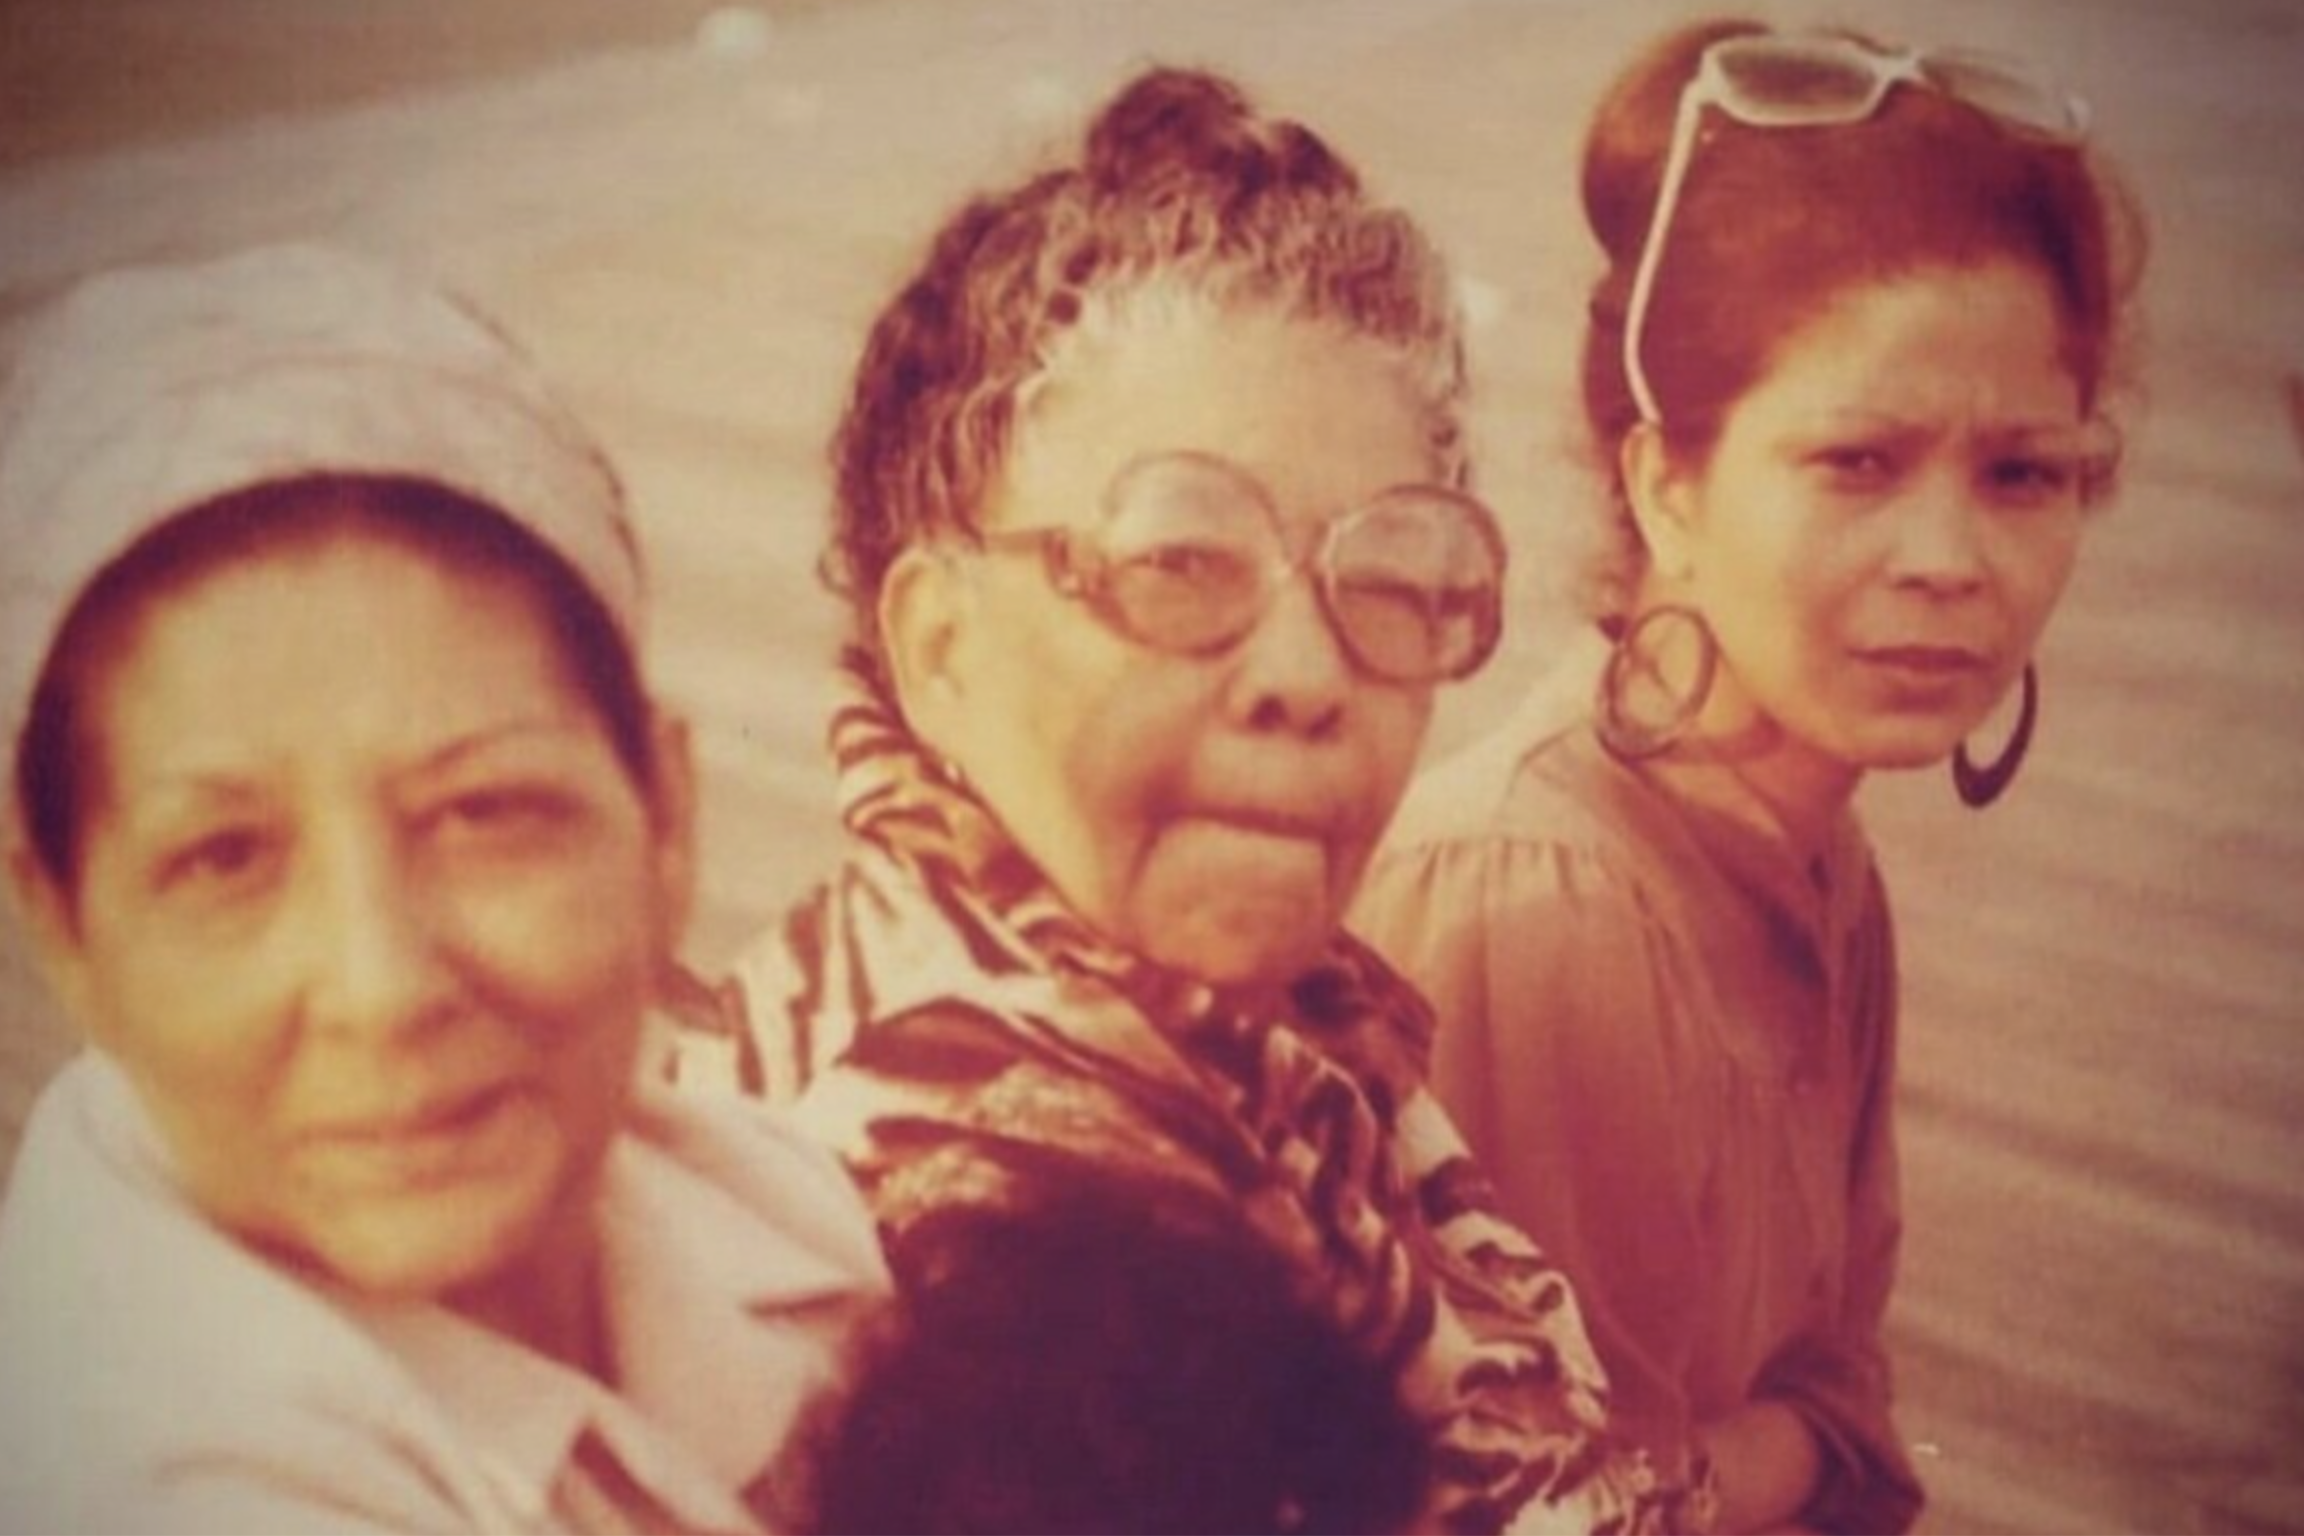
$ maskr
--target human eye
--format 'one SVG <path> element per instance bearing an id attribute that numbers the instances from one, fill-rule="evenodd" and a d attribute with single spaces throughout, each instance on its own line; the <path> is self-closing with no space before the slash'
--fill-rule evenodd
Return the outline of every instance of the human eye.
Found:
<path id="1" fill-rule="evenodd" d="M 225 823 L 192 828 L 163 841 L 152 867 L 154 886 L 170 900 L 217 902 L 255 893 L 276 874 L 285 857 L 286 839 L 278 831 L 258 821 Z"/>
<path id="2" fill-rule="evenodd" d="M 1113 562 L 1107 590 L 1127 629 L 1139 639 L 1170 650 L 1199 651 L 1220 646 L 1237 637 L 1259 608 L 1262 578 L 1256 561 L 1243 550 L 1219 541 L 1169 540 L 1141 548 Z"/>
<path id="3" fill-rule="evenodd" d="M 1427 632 L 1450 616 L 1448 593 L 1411 579 L 1368 573 L 1357 573 L 1341 577 L 1336 585 L 1339 601 L 1356 614 L 1380 623 L 1412 626 L 1419 632 Z"/>
<path id="4" fill-rule="evenodd" d="M 1979 478 L 1988 497 L 1997 504 L 2021 508 L 2055 505 L 2072 498 L 2081 484 L 2081 467 L 2077 456 L 2045 450 L 2007 451 L 1987 457 L 1979 467 Z"/>
<path id="5" fill-rule="evenodd" d="M 419 819 L 426 832 L 438 843 L 452 849 L 512 852 L 547 844 L 586 821 L 589 800 L 578 786 L 546 776 L 494 779 L 452 788 L 425 807 Z"/>
<path id="6" fill-rule="evenodd" d="M 1878 441 L 1854 439 L 1821 444 L 1807 451 L 1804 464 L 1831 491 L 1851 495 L 1865 495 L 1889 490 L 1901 477 L 1904 469 L 1903 456 L 1894 445 Z"/>
<path id="7" fill-rule="evenodd" d="M 1439 585 L 1400 574 L 1361 570 L 1338 577 L 1333 596 L 1336 614 L 1362 658 L 1384 677 L 1425 680 L 1435 676 L 1472 647 L 1479 617 L 1476 594 L 1464 587 Z"/>
<path id="8" fill-rule="evenodd" d="M 1187 584 L 1196 588 L 1228 587 L 1253 578 L 1252 562 L 1238 549 L 1214 540 L 1173 540 L 1138 550 L 1126 557 L 1126 564 L 1141 574 L 1164 581 Z"/>

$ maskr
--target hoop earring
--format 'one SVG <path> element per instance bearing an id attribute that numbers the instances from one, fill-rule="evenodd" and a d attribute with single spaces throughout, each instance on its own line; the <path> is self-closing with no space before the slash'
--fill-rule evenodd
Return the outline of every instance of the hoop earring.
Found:
<path id="1" fill-rule="evenodd" d="M 1700 610 L 1685 605 L 1662 605 L 1640 614 L 1616 639 L 1598 683 L 1595 730 L 1603 746 L 1621 761 L 1634 762 L 1662 754 L 1683 739 L 1699 717 L 1712 691 L 1719 664 L 1718 640 Z M 1665 671 L 1677 636 L 1691 651 L 1693 674 L 1683 687 L 1676 687 Z"/>
<path id="2" fill-rule="evenodd" d="M 2035 667 L 2028 661 L 2022 672 L 2019 715 L 2008 741 L 1996 759 L 1980 768 L 1969 755 L 1965 740 L 1954 751 L 1951 766 L 1954 787 L 1962 804 L 1981 811 L 2001 797 L 2013 781 L 2027 753 L 2037 720 L 2039 688 Z"/>

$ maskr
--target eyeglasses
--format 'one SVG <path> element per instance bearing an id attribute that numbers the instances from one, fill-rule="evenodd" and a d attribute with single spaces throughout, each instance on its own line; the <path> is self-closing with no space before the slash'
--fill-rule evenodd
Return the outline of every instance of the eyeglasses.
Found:
<path id="1" fill-rule="evenodd" d="M 1309 550 L 1293 554 L 1269 492 L 1243 470 L 1212 456 L 1179 451 L 1135 460 L 1113 479 L 1095 529 L 1035 528 L 987 532 L 977 541 L 986 552 L 1039 551 L 1050 583 L 1120 634 L 1159 651 L 1197 655 L 1216 654 L 1245 638 L 1265 616 L 1285 581 L 1309 568 L 1323 613 L 1353 665 L 1374 678 L 1395 683 L 1428 683 L 1466 677 L 1489 659 L 1500 637 L 1505 548 L 1493 514 L 1470 496 L 1436 485 L 1401 485 L 1321 524 Z"/>
<path id="2" fill-rule="evenodd" d="M 2017 60 L 1971 51 L 1883 53 L 1849 39 L 1821 36 L 1739 36 L 1710 45 L 1680 99 L 1665 168 L 1629 299 L 1623 335 L 1623 367 L 1642 421 L 1661 425 L 1661 411 L 1641 364 L 1642 331 L 1658 267 L 1705 107 L 1716 107 L 1741 124 L 1764 128 L 1842 125 L 1864 121 L 1877 112 L 1894 86 L 1908 83 L 1935 89 L 2023 133 L 2055 142 L 2076 143 L 2087 133 L 2086 103 L 2045 83 Z"/>

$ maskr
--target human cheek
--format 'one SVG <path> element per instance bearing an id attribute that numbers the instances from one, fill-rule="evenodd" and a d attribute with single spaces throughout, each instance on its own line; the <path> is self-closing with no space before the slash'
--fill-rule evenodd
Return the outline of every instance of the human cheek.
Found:
<path id="1" fill-rule="evenodd" d="M 288 1157 L 291 1129 L 283 1118 L 297 1058 L 298 1033 L 283 941 L 221 946 L 179 943 L 147 928 L 123 937 L 125 953 L 106 955 L 104 978 L 91 994 L 90 1034 L 130 1081 L 195 1204 L 229 1226 L 282 1234 L 289 1228 L 278 1171 Z"/>
<path id="2" fill-rule="evenodd" d="M 1731 559 L 1716 560 L 1699 602 L 1726 667 L 1764 710 L 1779 715 L 1800 696 L 1827 686 L 1839 648 L 1835 637 L 1845 628 L 1857 584 L 1838 579 L 1821 567 L 1827 551 L 1804 548 L 1796 530 L 1763 527 L 1748 531 Z"/>
<path id="3" fill-rule="evenodd" d="M 1202 744 L 1215 688 L 1203 663 L 1161 657 L 1147 665 L 1114 669 L 1073 692 L 1074 708 L 1048 712 L 1046 729 L 1051 735 L 1047 760 L 1060 768 L 1051 796 L 1067 805 L 1092 873 L 1093 903 L 1108 910 L 1118 904 L 1166 823 L 1184 811 L 1192 758 Z"/>
<path id="4" fill-rule="evenodd" d="M 478 1044 L 493 1058 L 522 1061 L 534 1108 L 549 1131 L 550 1156 L 528 1164 L 533 1179 L 556 1185 L 590 1162 L 612 1139 L 626 1104 L 660 949 L 657 916 L 649 907 L 650 885 L 637 858 L 575 860 L 513 883 L 467 882 L 456 901 L 461 967 L 475 1006 L 466 1027 L 489 1032 Z"/>
<path id="5" fill-rule="evenodd" d="M 441 926 L 469 985 L 491 1013 L 511 1022 L 538 1047 L 555 1053 L 580 1043 L 568 1037 L 594 1032 L 602 1021 L 643 1008 L 656 964 L 668 946 L 641 838 L 631 835 L 589 840 L 585 846 L 505 867 L 451 867 L 438 872 Z"/>
<path id="6" fill-rule="evenodd" d="M 90 980 L 87 1024 L 96 1043 L 154 1091 L 183 1102 L 246 1101 L 259 1095 L 293 1045 L 297 936 L 276 902 L 235 913 L 228 932 L 129 888 L 131 881 L 91 879 L 83 931 L 83 964 Z"/>
<path id="7" fill-rule="evenodd" d="M 2062 600 L 2078 559 L 2083 515 L 2073 510 L 2042 517 L 2009 530 L 1995 563 L 2002 573 L 2000 583 L 2014 633 L 2012 649 L 2027 656 Z"/>
<path id="8" fill-rule="evenodd" d="M 1758 623 L 1773 623 L 1800 647 L 1804 663 L 1813 674 L 1828 674 L 1850 664 L 1850 651 L 1868 640 L 1867 630 L 1875 605 L 1896 600 L 1890 558 L 1893 539 L 1891 519 L 1878 515 L 1865 516 L 1846 509 L 1803 510 L 1791 534 L 1771 555 L 1769 587 L 1758 595 L 1755 605 Z"/>

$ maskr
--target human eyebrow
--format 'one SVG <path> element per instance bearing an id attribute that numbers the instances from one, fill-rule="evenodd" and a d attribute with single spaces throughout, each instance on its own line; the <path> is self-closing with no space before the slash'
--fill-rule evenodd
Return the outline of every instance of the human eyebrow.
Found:
<path id="1" fill-rule="evenodd" d="M 571 712 L 521 716 L 490 723 L 447 740 L 417 758 L 398 776 L 422 779 L 449 775 L 468 766 L 504 757 L 555 756 L 567 749 L 585 745 L 600 728 L 590 716 Z"/>
<path id="2" fill-rule="evenodd" d="M 1977 432 L 1973 441 L 1980 452 L 2047 452 L 2078 459 L 2106 450 L 2107 444 L 2085 421 L 2041 420 L 1997 424 Z"/>
<path id="3" fill-rule="evenodd" d="M 179 833 L 188 826 L 261 811 L 271 801 L 251 772 L 227 767 L 192 764 L 143 773 L 104 788 L 110 811 L 133 840 L 160 840 Z"/>
<path id="4" fill-rule="evenodd" d="M 612 798 L 625 782 L 602 728 L 587 715 L 532 717 L 498 723 L 443 744 L 439 750 L 397 771 L 388 778 L 390 798 L 407 814 L 423 819 L 446 813 L 476 812 L 497 820 L 516 810 L 532 821 L 540 813 L 562 821 L 582 807 L 597 806 Z"/>
<path id="5" fill-rule="evenodd" d="M 1941 434 L 1942 427 L 1936 422 L 1882 409 L 1844 407 L 1821 411 L 1791 424 L 1784 435 L 1788 438 L 1808 442 L 1854 437 L 1905 441 L 1927 439 Z"/>
<path id="6" fill-rule="evenodd" d="M 1774 439 L 1774 453 L 1789 463 L 1809 463 L 1819 455 L 1854 446 L 1873 448 L 1905 456 L 1926 449 L 1941 435 L 1934 427 L 1906 418 L 1872 411 L 1834 410 L 1788 424 Z"/>
<path id="7" fill-rule="evenodd" d="M 282 804 L 258 772 L 245 772 L 223 766 L 189 765 L 148 773 L 123 785 L 104 786 L 101 816 L 112 828 L 111 835 L 141 881 L 158 893 L 194 889 L 216 894 L 228 888 L 239 889 L 282 848 L 287 831 Z"/>

